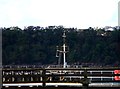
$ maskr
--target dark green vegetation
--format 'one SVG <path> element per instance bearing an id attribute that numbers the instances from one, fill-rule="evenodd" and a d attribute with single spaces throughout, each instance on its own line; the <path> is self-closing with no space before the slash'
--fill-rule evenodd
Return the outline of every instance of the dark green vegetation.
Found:
<path id="1" fill-rule="evenodd" d="M 57 45 L 60 46 L 62 45 L 62 36 L 63 30 L 66 30 L 67 40 L 67 44 L 69 47 L 69 52 L 67 55 L 67 60 L 68 64 L 73 64 L 78 63 L 76 64 L 85 63 L 91 63 L 103 65 L 109 65 L 116 66 L 120 65 L 120 29 L 113 28 L 115 29 L 112 31 L 103 29 L 99 29 L 95 30 L 92 28 L 85 29 L 69 28 L 65 28 L 61 26 L 50 26 L 45 28 L 37 26 L 36 27 L 32 26 L 28 26 L 30 27 L 27 27 L 22 30 L 21 29 L 17 27 L 7 28 L 0 28 L 3 30 L 2 33 L 3 36 L 2 45 L 3 64 L 57 64 L 58 60 L 59 59 L 55 57 L 56 53 L 56 47 Z"/>

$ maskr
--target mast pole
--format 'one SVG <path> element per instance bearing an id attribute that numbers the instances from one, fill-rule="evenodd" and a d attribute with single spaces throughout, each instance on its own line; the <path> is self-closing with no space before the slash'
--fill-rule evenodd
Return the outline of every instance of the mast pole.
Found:
<path id="1" fill-rule="evenodd" d="M 66 42 L 65 41 L 66 37 L 65 30 L 62 37 L 63 37 L 63 68 L 66 68 L 67 63 L 66 62 L 66 43 L 65 45 Z"/>
<path id="2" fill-rule="evenodd" d="M 58 65 L 60 65 L 61 54 L 62 55 L 63 53 L 63 68 L 66 68 L 67 66 L 66 58 L 66 54 L 68 51 L 69 50 L 65 48 L 68 48 L 66 44 L 66 35 L 64 30 L 62 37 L 63 37 L 63 44 L 59 49 L 58 45 L 57 48 L 56 57 L 59 57 L 58 61 Z"/>

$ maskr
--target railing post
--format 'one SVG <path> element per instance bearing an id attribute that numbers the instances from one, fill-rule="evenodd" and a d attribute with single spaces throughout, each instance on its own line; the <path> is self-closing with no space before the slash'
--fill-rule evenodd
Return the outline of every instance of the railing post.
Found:
<path id="1" fill-rule="evenodd" d="M 42 86 L 45 87 L 46 85 L 46 69 L 43 69 L 42 72 Z"/>
<path id="2" fill-rule="evenodd" d="M 88 86 L 90 82 L 89 81 L 87 73 L 87 70 L 85 68 L 84 73 L 84 78 L 82 82 L 83 86 L 82 85 L 82 89 L 88 89 Z"/>

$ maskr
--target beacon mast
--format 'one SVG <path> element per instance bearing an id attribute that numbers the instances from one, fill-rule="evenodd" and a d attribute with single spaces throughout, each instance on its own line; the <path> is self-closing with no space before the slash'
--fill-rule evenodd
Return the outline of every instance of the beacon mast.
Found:
<path id="1" fill-rule="evenodd" d="M 66 34 L 64 30 L 62 37 L 63 37 L 63 45 L 59 47 L 57 46 L 56 58 L 57 57 L 59 57 L 58 62 L 59 66 L 60 64 L 61 54 L 63 54 L 63 68 L 66 68 L 67 66 L 66 58 L 66 54 L 68 51 L 68 46 L 66 44 Z"/>

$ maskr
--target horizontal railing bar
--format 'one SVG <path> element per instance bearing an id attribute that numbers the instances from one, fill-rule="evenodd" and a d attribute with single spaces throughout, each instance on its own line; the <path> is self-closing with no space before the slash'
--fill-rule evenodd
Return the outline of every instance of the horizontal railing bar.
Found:
<path id="1" fill-rule="evenodd" d="M 45 70 L 120 70 L 120 67 L 103 67 L 93 68 L 89 67 L 91 68 L 84 67 L 86 68 L 82 67 L 84 68 L 4 68 L 1 70 L 6 71 L 33 71 L 42 70 L 40 71 Z"/>
<path id="2" fill-rule="evenodd" d="M 83 74 L 49 74 L 41 75 L 43 74 L 39 75 L 3 75 L 3 77 L 8 77 L 6 76 L 11 77 L 16 77 L 14 76 L 21 77 L 19 76 L 23 77 L 27 76 L 28 77 L 38 77 L 36 76 L 41 77 L 45 76 L 49 77 L 62 76 L 86 76 Z M 115 76 L 120 76 L 120 74 L 87 74 L 88 78 L 90 76 L 112 76 L 110 77 Z"/>

